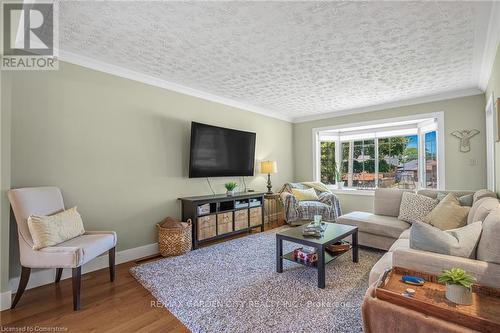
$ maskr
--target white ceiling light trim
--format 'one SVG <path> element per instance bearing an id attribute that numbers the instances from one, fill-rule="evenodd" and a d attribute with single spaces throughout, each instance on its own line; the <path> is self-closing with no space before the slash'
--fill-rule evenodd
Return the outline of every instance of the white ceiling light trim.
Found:
<path id="1" fill-rule="evenodd" d="M 259 114 L 276 119 L 292 122 L 292 118 L 277 112 L 270 110 L 216 95 L 208 92 L 203 91 L 161 79 L 122 67 L 114 65 L 70 52 L 59 50 L 59 58 L 63 61 L 102 72 L 124 78 L 176 92 L 214 102 Z"/>

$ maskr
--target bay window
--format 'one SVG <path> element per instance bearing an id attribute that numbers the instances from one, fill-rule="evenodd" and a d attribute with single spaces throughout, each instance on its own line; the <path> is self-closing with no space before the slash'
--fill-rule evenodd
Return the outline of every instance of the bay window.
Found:
<path id="1" fill-rule="evenodd" d="M 411 189 L 420 188 L 440 188 L 440 172 L 443 162 L 439 163 L 440 156 L 443 152 L 439 150 L 439 126 L 443 118 L 435 117 L 390 122 L 361 126 L 338 127 L 313 130 L 316 148 L 315 167 L 315 179 L 329 185 L 334 185 L 339 188 L 356 189 L 395 188 Z"/>

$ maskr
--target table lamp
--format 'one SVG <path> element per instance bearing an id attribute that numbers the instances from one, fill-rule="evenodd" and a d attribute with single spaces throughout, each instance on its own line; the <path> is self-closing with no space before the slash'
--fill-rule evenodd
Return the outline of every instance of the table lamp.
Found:
<path id="1" fill-rule="evenodd" d="M 272 194 L 272 188 L 270 176 L 271 173 L 277 173 L 277 165 L 276 161 L 261 161 L 260 165 L 261 173 L 269 175 L 268 176 L 267 186 L 268 190 L 267 194 Z"/>

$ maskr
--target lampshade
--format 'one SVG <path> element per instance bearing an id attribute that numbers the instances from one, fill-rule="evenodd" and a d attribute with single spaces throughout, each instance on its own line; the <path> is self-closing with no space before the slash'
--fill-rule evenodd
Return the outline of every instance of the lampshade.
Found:
<path id="1" fill-rule="evenodd" d="M 267 174 L 276 173 L 277 173 L 277 165 L 276 161 L 261 161 L 260 164 L 261 173 Z"/>

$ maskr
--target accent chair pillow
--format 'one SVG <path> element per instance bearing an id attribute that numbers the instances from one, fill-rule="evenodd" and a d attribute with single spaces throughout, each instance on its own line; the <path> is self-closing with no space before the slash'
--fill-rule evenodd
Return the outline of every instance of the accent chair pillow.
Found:
<path id="1" fill-rule="evenodd" d="M 319 199 L 318 195 L 317 195 L 315 190 L 313 188 L 305 189 L 298 189 L 292 188 L 292 192 L 295 198 L 299 201 L 318 201 Z"/>
<path id="2" fill-rule="evenodd" d="M 326 192 L 331 193 L 331 191 L 324 183 L 320 182 L 302 182 L 302 184 L 314 189 L 319 192 L 322 193 Z"/>
<path id="3" fill-rule="evenodd" d="M 402 196 L 398 219 L 404 221 L 411 223 L 414 221 L 420 221 L 435 208 L 439 201 L 435 199 L 422 195 L 411 192 L 404 192 Z"/>
<path id="4" fill-rule="evenodd" d="M 438 228 L 442 230 L 447 230 L 459 228 L 465 226 L 467 223 L 467 218 L 471 207 L 461 206 L 458 199 L 453 193 L 449 193 L 444 199 L 440 201 L 437 205 L 430 213 L 426 215 L 422 221 Z"/>
<path id="5" fill-rule="evenodd" d="M 67 210 L 48 216 L 39 216 L 33 215 L 29 216 L 27 221 L 29 230 L 33 240 L 33 249 L 38 250 L 49 246 L 53 246 L 81 235 L 85 232 L 81 216 L 77 211 L 76 206 Z"/>
<path id="6" fill-rule="evenodd" d="M 410 248 L 418 250 L 427 251 L 442 254 L 468 258 L 475 258 L 476 251 L 476 247 L 481 236 L 482 226 L 482 222 L 476 222 L 465 226 L 461 228 L 443 231 L 426 223 L 420 221 L 416 221 L 411 225 L 410 236 Z"/>

